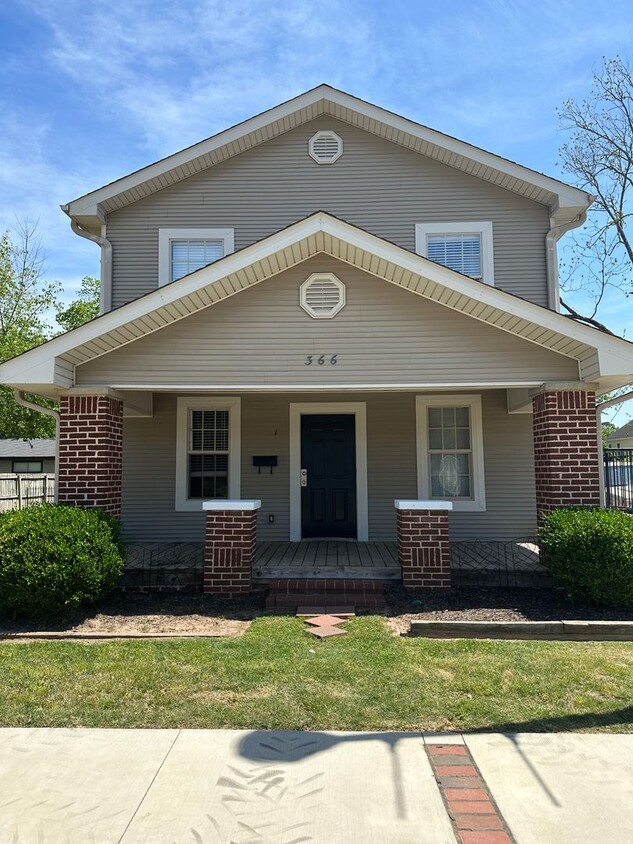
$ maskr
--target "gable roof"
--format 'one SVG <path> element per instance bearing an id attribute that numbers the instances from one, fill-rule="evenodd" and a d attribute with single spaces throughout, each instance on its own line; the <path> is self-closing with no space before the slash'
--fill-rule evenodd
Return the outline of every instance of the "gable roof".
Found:
<path id="1" fill-rule="evenodd" d="M 36 438 L 31 440 L 15 439 L 0 439 L 0 458 L 36 458 L 55 457 L 55 439 Z"/>
<path id="2" fill-rule="evenodd" d="M 0 383 L 49 395 L 74 386 L 74 367 L 105 354 L 219 302 L 318 254 L 326 254 L 444 306 L 578 361 L 580 377 L 597 382 L 603 391 L 633 382 L 633 344 L 572 321 L 567 317 L 439 265 L 323 212 L 318 212 L 301 221 L 127 304 L 0 365 Z"/>
<path id="3" fill-rule="evenodd" d="M 422 125 L 327 85 L 323 84 L 288 101 L 74 200 L 61 208 L 87 230 L 99 234 L 105 215 L 276 137 L 322 115 L 329 115 L 440 162 L 548 206 L 557 225 L 564 225 L 575 220 L 584 213 L 594 199 L 590 194 L 504 158 Z"/>
<path id="4" fill-rule="evenodd" d="M 607 440 L 614 440 L 624 438 L 633 438 L 633 419 L 632 419 L 621 427 L 608 435 Z"/>

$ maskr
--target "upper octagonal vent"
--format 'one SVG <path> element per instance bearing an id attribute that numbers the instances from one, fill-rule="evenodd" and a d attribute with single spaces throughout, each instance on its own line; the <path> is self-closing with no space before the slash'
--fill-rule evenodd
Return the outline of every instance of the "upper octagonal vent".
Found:
<path id="1" fill-rule="evenodd" d="M 329 130 L 322 130 L 313 135 L 309 142 L 309 155 L 319 164 L 331 164 L 338 160 L 343 153 L 343 139 L 333 131 Z"/>

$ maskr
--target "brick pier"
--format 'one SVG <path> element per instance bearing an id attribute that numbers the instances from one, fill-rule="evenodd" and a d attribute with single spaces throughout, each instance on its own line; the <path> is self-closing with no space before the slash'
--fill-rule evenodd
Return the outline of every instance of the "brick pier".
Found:
<path id="1" fill-rule="evenodd" d="M 251 592 L 252 570 L 253 559 L 255 554 L 257 511 L 261 506 L 261 500 L 230 501 L 226 500 L 204 501 L 203 508 L 206 513 L 203 583 L 203 592 L 228 597 L 237 597 Z"/>
<path id="2" fill-rule="evenodd" d="M 539 519 L 556 508 L 573 505 L 586 506 L 600 506 L 600 489 L 595 392 L 584 389 L 557 389 L 544 385 L 543 389 L 533 397 L 534 452 L 537 514 Z"/>
<path id="3" fill-rule="evenodd" d="M 99 507 L 117 516 L 121 514 L 122 440 L 122 404 L 120 400 L 104 395 L 92 396 L 65 395 L 60 398 L 59 447 L 57 466 L 58 482 L 58 501 L 83 507 Z"/>
<path id="4" fill-rule="evenodd" d="M 446 589 L 451 588 L 450 546 L 448 532 L 448 513 L 452 508 L 452 503 L 444 501 L 410 501 L 396 500 L 394 504 L 396 509 L 398 557 L 402 570 L 402 582 L 406 588 L 423 588 Z"/>

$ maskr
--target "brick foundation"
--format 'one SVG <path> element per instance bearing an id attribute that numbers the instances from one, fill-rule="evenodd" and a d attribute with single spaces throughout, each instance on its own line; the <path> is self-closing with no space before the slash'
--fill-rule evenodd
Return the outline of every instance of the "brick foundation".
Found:
<path id="1" fill-rule="evenodd" d="M 598 451 L 595 392 L 580 390 L 562 390 L 558 391 L 544 391 L 533 397 L 534 452 L 537 514 L 539 519 L 556 508 L 573 505 L 588 506 L 600 506 L 599 456 Z"/>
<path id="2" fill-rule="evenodd" d="M 448 511 L 443 510 L 397 509 L 397 543 L 399 560 L 402 570 L 402 583 L 407 588 L 423 588 L 446 589 L 451 588 L 450 547 L 448 531 Z"/>
<path id="3" fill-rule="evenodd" d="M 58 501 L 85 507 L 100 507 L 117 516 L 121 514 L 122 430 L 122 402 L 107 396 L 62 396 L 60 402 L 59 449 L 56 471 L 58 476 Z"/>
<path id="4" fill-rule="evenodd" d="M 205 542 L 203 580 L 203 592 L 232 598 L 251 592 L 252 566 L 255 552 L 257 509 L 241 510 L 206 510 Z"/>

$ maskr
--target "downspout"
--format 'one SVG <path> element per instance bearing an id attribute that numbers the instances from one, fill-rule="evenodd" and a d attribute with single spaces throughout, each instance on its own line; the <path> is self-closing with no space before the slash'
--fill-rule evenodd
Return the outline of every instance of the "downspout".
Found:
<path id="1" fill-rule="evenodd" d="M 100 292 L 100 315 L 101 315 L 111 310 L 112 288 L 112 246 L 105 236 L 106 225 L 102 225 L 102 235 L 97 235 L 92 233 L 80 226 L 75 219 L 71 218 L 71 227 L 74 233 L 91 241 L 99 245 L 101 249 Z M 66 205 L 61 207 L 68 213 Z"/>
<path id="2" fill-rule="evenodd" d="M 58 500 L 59 455 L 59 441 L 60 415 L 58 411 L 38 404 L 26 399 L 24 391 L 14 387 L 14 397 L 17 404 L 30 410 L 39 412 L 50 416 L 55 419 L 56 424 L 55 447 L 55 476 L 54 499 L 56 504 Z"/>
<path id="3" fill-rule="evenodd" d="M 599 476 L 600 482 L 600 496 L 601 506 L 606 506 L 606 500 L 604 470 L 603 443 L 602 438 L 602 411 L 610 407 L 633 399 L 633 389 L 628 392 L 613 398 L 597 405 L 596 410 L 596 422 L 598 441 L 599 464 L 600 468 Z"/>
<path id="4" fill-rule="evenodd" d="M 584 224 L 588 213 L 584 211 L 569 222 L 561 225 L 556 224 L 554 218 L 550 216 L 550 228 L 545 236 L 546 258 L 546 272 L 548 292 L 548 307 L 556 312 L 560 312 L 560 296 L 559 281 L 558 260 L 556 243 L 567 232 Z"/>

